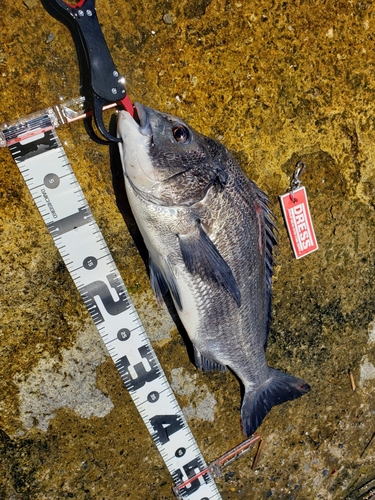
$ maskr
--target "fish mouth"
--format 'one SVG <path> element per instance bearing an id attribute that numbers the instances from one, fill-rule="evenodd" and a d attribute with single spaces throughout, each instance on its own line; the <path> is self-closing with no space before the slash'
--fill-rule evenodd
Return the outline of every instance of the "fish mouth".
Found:
<path id="1" fill-rule="evenodd" d="M 137 123 L 139 126 L 139 131 L 142 135 L 147 137 L 152 138 L 152 129 L 149 117 L 145 108 L 143 105 L 138 102 L 134 104 L 134 119 Z"/>

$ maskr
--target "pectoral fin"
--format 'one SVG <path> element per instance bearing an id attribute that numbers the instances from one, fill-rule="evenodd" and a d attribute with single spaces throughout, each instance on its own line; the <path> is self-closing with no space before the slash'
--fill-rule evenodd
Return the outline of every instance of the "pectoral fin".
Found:
<path id="1" fill-rule="evenodd" d="M 229 266 L 225 261 L 216 247 L 198 223 L 197 230 L 194 234 L 184 235 L 179 235 L 179 241 L 183 259 L 187 269 L 190 273 L 194 275 L 198 274 L 203 279 L 209 279 L 221 285 L 233 298 L 240 308 L 241 302 L 241 294 L 236 281 Z"/>

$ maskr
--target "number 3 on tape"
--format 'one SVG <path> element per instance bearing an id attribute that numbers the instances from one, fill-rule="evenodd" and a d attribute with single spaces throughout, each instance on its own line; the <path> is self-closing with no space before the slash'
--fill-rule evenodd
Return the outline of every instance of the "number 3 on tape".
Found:
<path id="1" fill-rule="evenodd" d="M 22 174 L 47 227 L 118 370 L 120 375 L 176 484 L 179 497 L 188 500 L 220 500 L 221 496 L 211 474 L 206 472 L 207 466 L 157 358 L 99 228 L 94 218 L 54 129 L 55 124 L 53 111 L 47 110 L 4 126 L 4 143 L 9 146 L 10 151 Z"/>
<path id="2" fill-rule="evenodd" d="M 305 188 L 301 187 L 293 191 L 280 196 L 280 202 L 287 229 L 295 257 L 299 259 L 309 254 L 318 249 L 318 245 L 313 226 Z"/>

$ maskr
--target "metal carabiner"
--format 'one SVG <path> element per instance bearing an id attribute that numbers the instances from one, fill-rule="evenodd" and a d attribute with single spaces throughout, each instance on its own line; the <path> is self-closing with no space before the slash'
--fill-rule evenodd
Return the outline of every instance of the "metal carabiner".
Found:
<path id="1" fill-rule="evenodd" d="M 305 163 L 301 161 L 298 161 L 296 165 L 294 170 L 289 189 L 291 198 L 293 203 L 295 203 L 294 192 L 294 191 L 300 187 L 302 183 L 299 177 L 301 176 L 306 167 Z"/>

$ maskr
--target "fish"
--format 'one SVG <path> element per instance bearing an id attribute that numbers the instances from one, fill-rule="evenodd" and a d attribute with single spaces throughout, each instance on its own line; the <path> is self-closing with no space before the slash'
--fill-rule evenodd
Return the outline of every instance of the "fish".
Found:
<path id="1" fill-rule="evenodd" d="M 273 249 L 276 244 L 275 225 L 268 196 L 247 177 L 230 152 L 222 143 L 199 133 L 179 118 L 136 103 L 134 118 L 126 110 L 118 113 L 117 132 L 126 191 L 131 209 L 149 254 L 149 277 L 158 305 L 162 304 L 165 296 L 169 292 L 177 312 L 193 346 L 196 367 L 204 371 L 230 369 L 242 383 L 241 426 L 246 437 L 252 435 L 273 406 L 300 397 L 311 389 L 303 380 L 267 366 L 266 350 L 271 318 L 271 298 L 273 259 Z"/>

